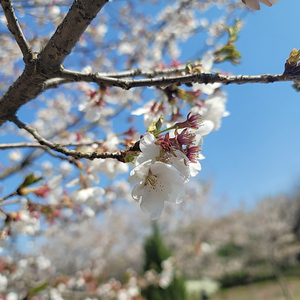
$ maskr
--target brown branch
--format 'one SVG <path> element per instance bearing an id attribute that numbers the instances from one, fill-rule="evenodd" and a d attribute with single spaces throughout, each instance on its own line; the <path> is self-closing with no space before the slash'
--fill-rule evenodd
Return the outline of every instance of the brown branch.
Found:
<path id="1" fill-rule="evenodd" d="M 100 152 L 96 151 L 90 152 L 85 152 L 67 149 L 65 146 L 52 142 L 44 138 L 38 133 L 36 129 L 25 124 L 15 117 L 13 117 L 9 120 L 13 122 L 21 129 L 25 129 L 29 133 L 42 145 L 48 147 L 48 148 L 61 153 L 67 156 L 74 157 L 76 159 L 80 159 L 84 158 L 86 159 L 93 160 L 97 158 L 103 158 L 101 159 L 111 158 L 119 160 L 117 161 L 125 162 L 125 156 L 128 151 L 139 151 L 138 144 L 134 146 L 127 150 L 123 150 L 118 152 Z"/>
<path id="2" fill-rule="evenodd" d="M 8 143 L 0 144 L 0 149 L 4 150 L 5 149 L 27 148 L 41 148 L 45 150 L 48 149 L 47 147 L 42 145 L 38 143 L 26 142 L 20 142 L 18 143 Z M 98 144 L 99 145 L 103 144 L 104 141 L 100 140 L 102 141 L 81 142 L 75 142 L 63 145 L 64 147 L 68 147 L 77 146 L 75 147 L 82 146 L 90 146 L 94 144 Z"/>
<path id="3" fill-rule="evenodd" d="M 94 82 L 100 85 L 116 86 L 127 90 L 134 87 L 146 87 L 144 86 L 153 87 L 151 86 L 161 87 L 173 85 L 189 84 L 194 83 L 205 83 L 205 84 L 218 82 L 226 85 L 231 84 L 261 83 L 270 83 L 280 81 L 291 81 L 295 80 L 295 76 L 283 75 L 280 74 L 276 75 L 265 74 L 267 75 L 256 75 L 252 76 L 248 75 L 240 75 L 232 76 L 217 74 L 212 74 L 200 73 L 176 76 L 142 79 L 134 79 L 130 80 L 108 77 L 101 77 L 98 73 L 86 74 L 85 73 L 67 70 L 61 70 L 56 75 L 69 81 L 80 82 L 78 81 L 90 82 Z"/>
<path id="4" fill-rule="evenodd" d="M 19 143 L 8 143 L 0 144 L 0 149 L 4 150 L 7 149 L 25 148 L 40 148 L 44 149 L 47 147 L 45 146 L 40 145 L 42 144 L 36 143 L 25 142 L 21 142 Z"/>
<path id="5" fill-rule="evenodd" d="M 81 36 L 94 18 L 95 18 L 101 9 L 109 0 L 75 0 L 72 5 L 68 13 L 62 22 L 58 27 L 43 50 L 39 53 L 38 57 L 40 61 L 40 66 L 41 70 L 47 73 L 57 70 L 63 62 L 65 58 L 69 55 Z"/>
<path id="6" fill-rule="evenodd" d="M 67 160 L 71 161 L 65 156 L 61 156 L 51 151 L 48 146 L 40 144 L 41 143 L 19 142 L 21 143 L 14 143 L 0 144 L 0 149 L 4 150 L 7 149 L 26 148 L 40 148 L 45 151 L 52 156 L 56 158 L 58 158 L 62 160 Z M 85 142 L 87 143 L 81 142 L 76 142 L 68 144 L 62 145 L 61 144 L 62 147 L 81 146 L 90 146 L 94 144 L 99 144 L 97 145 L 103 144 L 103 141 L 95 141 L 91 142 Z M 1 174 L 0 174 L 0 180 L 1 178 Z"/>
<path id="7" fill-rule="evenodd" d="M 152 78 L 161 75 L 167 75 L 179 73 L 184 72 L 186 69 L 186 65 L 179 65 L 181 66 L 176 67 L 161 69 L 147 70 L 147 71 L 140 69 L 135 69 L 117 72 L 107 73 L 98 73 L 98 76 L 103 77 L 121 78 L 132 77 L 141 76 L 149 78 Z M 195 61 L 195 62 L 191 64 L 192 68 L 201 65 L 199 61 Z"/>
<path id="8" fill-rule="evenodd" d="M 70 83 L 72 82 L 69 80 L 58 78 L 54 78 L 47 80 L 42 86 L 42 92 L 49 89 L 53 89 L 58 88 L 60 85 Z"/>
<path id="9" fill-rule="evenodd" d="M 22 170 L 29 165 L 36 159 L 44 153 L 44 150 L 38 149 L 40 150 L 34 150 L 26 156 L 23 160 L 23 161 L 16 165 L 13 165 L 9 167 L 4 169 L 4 170 L 0 175 L 0 180 L 8 177 Z M 78 118 L 72 121 L 72 123 L 68 124 L 59 130 L 57 131 L 52 132 L 46 136 L 48 137 L 46 138 L 50 138 L 54 136 L 58 136 L 60 133 L 77 124 L 81 120 Z"/>
<path id="10" fill-rule="evenodd" d="M 17 196 L 18 195 L 17 192 L 14 192 L 0 199 L 0 203 L 7 200 L 8 199 L 14 196 Z"/>
<path id="11" fill-rule="evenodd" d="M 47 146 L 44 146 L 38 143 L 32 143 L 24 142 L 19 142 L 21 143 L 2 144 L 0 144 L 0 149 L 5 150 L 3 149 L 8 149 L 25 148 L 40 148 L 47 152 L 48 153 L 52 156 L 61 159 L 68 159 L 65 157 L 59 156 L 51 151 Z"/>
<path id="12" fill-rule="evenodd" d="M 11 175 L 20 171 L 30 164 L 30 163 L 42 154 L 44 152 L 41 150 L 35 150 L 37 151 L 33 151 L 28 155 L 24 158 L 22 162 L 16 165 L 13 165 L 7 168 L 1 173 L 0 174 L 0 180 L 4 179 Z"/>
<path id="13" fill-rule="evenodd" d="M 10 0 L 1 0 L 1 5 L 5 14 L 7 21 L 7 26 L 10 31 L 14 37 L 23 55 L 23 59 L 25 63 L 29 62 L 32 58 L 32 51 L 24 35 L 16 16 L 11 2 Z"/>
<path id="14" fill-rule="evenodd" d="M 33 57 L 31 61 L 27 63 L 25 69 L 21 75 L 0 99 L 0 126 L 16 114 L 17 110 L 23 105 L 35 98 L 45 90 L 44 84 L 50 79 L 57 77 L 53 74 L 59 70 L 63 61 L 71 51 L 83 33 L 97 14 L 108 0 L 75 0 L 69 11 L 60 25 L 50 39 L 43 50 L 39 53 L 33 53 Z M 1 0 L 2 3 L 8 0 Z"/>

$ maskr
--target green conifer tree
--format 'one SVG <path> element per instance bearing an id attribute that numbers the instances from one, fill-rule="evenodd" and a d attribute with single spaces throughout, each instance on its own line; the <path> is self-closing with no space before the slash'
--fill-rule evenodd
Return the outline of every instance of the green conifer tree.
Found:
<path id="1" fill-rule="evenodd" d="M 162 262 L 171 256 L 171 252 L 167 249 L 162 240 L 159 230 L 158 225 L 153 221 L 153 230 L 152 235 L 145 240 L 144 249 L 145 260 L 144 265 L 144 271 L 152 269 L 156 271 L 157 273 L 161 273 L 162 269 Z M 172 283 L 166 288 L 162 288 L 155 285 L 151 285 L 142 291 L 142 295 L 148 300 L 186 300 L 186 295 L 184 283 L 184 280 L 175 274 Z"/>

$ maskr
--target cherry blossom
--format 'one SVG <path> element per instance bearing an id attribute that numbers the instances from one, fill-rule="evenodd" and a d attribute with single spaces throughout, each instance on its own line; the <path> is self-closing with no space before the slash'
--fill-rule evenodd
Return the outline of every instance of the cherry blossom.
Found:
<path id="1" fill-rule="evenodd" d="M 7 287 L 8 281 L 7 277 L 3 275 L 0 274 L 0 292 L 5 291 Z"/>
<path id="2" fill-rule="evenodd" d="M 82 189 L 81 189 L 72 193 L 71 196 L 73 203 L 78 205 L 82 204 L 91 205 L 89 206 L 94 205 L 100 201 L 101 201 L 101 195 L 102 197 L 105 193 L 104 189 L 100 187 L 90 187 Z"/>
<path id="3" fill-rule="evenodd" d="M 63 190 L 62 187 L 62 183 L 63 177 L 62 175 L 58 175 L 53 177 L 47 182 L 43 185 L 37 188 L 31 189 L 28 190 L 28 192 L 32 191 L 37 197 L 46 198 L 48 198 L 49 203 L 53 204 L 57 204 L 59 201 L 62 195 Z"/>
<path id="4" fill-rule="evenodd" d="M 40 229 L 40 221 L 38 217 L 33 213 L 31 213 L 27 210 L 23 209 L 23 210 L 18 211 L 18 213 L 13 213 L 11 214 L 14 220 L 12 226 L 13 224 L 12 229 L 21 234 L 28 235 L 35 235 Z"/>
<path id="5" fill-rule="evenodd" d="M 201 115 L 203 119 L 209 121 L 213 123 L 213 130 L 218 130 L 220 127 L 222 118 L 228 116 L 229 114 L 230 113 L 226 111 L 226 107 L 227 97 L 226 93 L 222 91 L 216 91 L 215 93 L 209 96 L 207 100 L 203 101 L 202 105 L 193 107 L 191 111 L 194 113 L 197 113 Z M 206 123 L 206 126 L 210 126 L 209 123 Z M 208 129 L 207 127 L 204 128 Z"/>
<path id="6" fill-rule="evenodd" d="M 154 122 L 161 117 L 166 118 L 171 112 L 171 107 L 169 104 L 165 103 L 160 103 L 154 100 L 151 100 L 144 105 L 144 106 L 137 109 L 131 112 L 132 115 L 138 115 L 136 116 L 143 115 L 144 117 L 144 124 L 147 129 L 153 122 Z"/>
<path id="7" fill-rule="evenodd" d="M 139 146 L 141 150 L 141 152 L 138 156 L 135 161 L 135 164 L 138 165 L 146 161 L 150 160 L 155 163 L 157 157 L 159 157 L 160 151 L 161 150 L 159 146 L 155 144 L 156 140 L 155 136 L 151 133 L 146 133 L 140 141 L 140 145 Z"/>
<path id="8" fill-rule="evenodd" d="M 162 271 L 160 275 L 159 284 L 159 286 L 163 288 L 167 288 L 171 283 L 173 281 L 174 273 L 174 257 L 169 257 L 168 259 L 163 261 L 161 265 L 162 265 Z"/>
<path id="9" fill-rule="evenodd" d="M 9 158 L 11 162 L 18 162 L 22 160 L 23 156 L 22 152 L 18 150 L 14 150 L 16 151 L 11 151 L 9 154 Z"/>
<path id="10" fill-rule="evenodd" d="M 182 179 L 178 170 L 171 165 L 158 161 L 154 163 L 150 160 L 148 160 L 136 166 L 130 173 L 129 182 L 133 184 L 136 184 L 133 189 L 132 194 L 133 199 L 139 202 L 143 212 L 149 212 L 152 219 L 157 219 L 161 214 L 164 207 L 164 202 L 167 201 L 172 202 L 177 204 L 181 203 L 184 197 L 185 191 Z"/>
<path id="11" fill-rule="evenodd" d="M 95 122 L 99 120 L 102 114 L 102 109 L 100 105 L 96 102 L 88 102 L 84 104 L 82 104 L 78 107 L 79 111 L 81 111 L 85 113 L 85 117 L 86 121 L 91 122 Z"/>
<path id="12" fill-rule="evenodd" d="M 199 159 L 202 158 L 200 154 L 203 136 L 209 133 L 212 128 L 212 122 L 207 121 L 203 126 L 200 114 L 189 113 L 186 120 L 175 124 L 169 128 L 162 130 L 161 133 L 169 130 L 171 131 L 164 136 L 158 133 L 155 135 L 149 132 L 144 135 L 141 139 L 139 145 L 141 152 L 135 159 L 135 168 L 130 172 L 129 182 L 136 184 L 132 192 L 133 199 L 140 202 L 142 211 L 146 212 L 150 212 L 151 218 L 155 219 L 159 217 L 163 209 L 165 201 L 181 203 L 184 193 L 184 183 L 188 182 L 190 177 L 196 176 L 201 169 Z M 170 175 L 173 170 L 174 174 Z M 180 185 L 180 190 L 177 189 Z"/>
<path id="13" fill-rule="evenodd" d="M 100 158 L 93 161 L 89 161 L 87 164 L 89 172 L 89 175 L 94 175 L 96 179 L 98 173 L 102 173 L 106 175 L 109 179 L 113 179 L 119 174 L 128 172 L 129 168 L 128 164 L 125 164 L 121 162 L 111 158 L 103 159 Z M 104 143 L 102 144 L 101 149 L 106 151 L 113 152 L 118 150 L 118 146 L 120 142 L 120 141 L 116 134 L 110 133 L 109 133 Z"/>
<path id="14" fill-rule="evenodd" d="M 108 159 L 98 159 L 88 164 L 90 165 L 89 170 L 90 172 L 101 173 L 105 174 L 109 179 L 113 179 L 119 174 L 128 172 L 129 167 L 128 165 L 111 158 L 106 158 Z"/>
<path id="15" fill-rule="evenodd" d="M 7 294 L 6 299 L 7 300 L 18 300 L 18 296 L 15 292 L 11 292 Z"/>

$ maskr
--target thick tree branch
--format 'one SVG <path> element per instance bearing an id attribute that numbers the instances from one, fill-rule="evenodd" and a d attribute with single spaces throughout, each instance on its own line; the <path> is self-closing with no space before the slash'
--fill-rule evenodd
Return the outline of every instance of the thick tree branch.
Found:
<path id="1" fill-rule="evenodd" d="M 5 14 L 7 21 L 7 26 L 10 31 L 14 37 L 23 55 L 23 58 L 25 63 L 29 62 L 32 58 L 32 51 L 24 35 L 16 16 L 11 2 L 10 0 L 1 0 L 1 5 Z"/>
<path id="2" fill-rule="evenodd" d="M 39 53 L 34 53 L 31 61 L 27 63 L 25 69 L 21 75 L 0 99 L 0 127 L 11 117 L 14 116 L 17 111 L 20 107 L 36 97 L 45 90 L 44 84 L 48 80 L 56 77 L 53 72 L 57 72 L 61 66 L 61 64 L 76 44 L 79 39 L 90 23 L 108 0 L 74 0 L 73 4 L 66 16 L 53 35 L 43 50 Z"/>
<path id="3" fill-rule="evenodd" d="M 40 65 L 41 71 L 48 73 L 57 70 L 63 62 L 67 55 L 69 55 L 83 33 L 101 9 L 109 0 L 75 0 L 72 5 L 68 13 L 51 38 L 43 50 L 39 53 L 38 57 L 40 61 Z"/>
<path id="4" fill-rule="evenodd" d="M 15 117 L 13 117 L 9 120 L 13 122 L 21 129 L 24 129 L 34 137 L 38 141 L 40 145 L 48 147 L 48 148 L 61 153 L 67 156 L 70 156 L 79 159 L 85 158 L 91 160 L 98 158 L 106 159 L 107 158 L 113 158 L 125 163 L 125 156 L 127 151 L 137 151 L 139 146 L 134 146 L 127 150 L 123 150 L 118 152 L 100 152 L 96 151 L 90 152 L 84 152 L 73 150 L 68 149 L 64 146 L 50 141 L 44 138 L 38 133 L 36 129 L 25 124 L 19 120 Z"/>
<path id="5" fill-rule="evenodd" d="M 67 70 L 61 70 L 56 74 L 61 78 L 69 81 L 80 82 L 78 81 L 90 82 L 94 82 L 100 85 L 116 86 L 127 90 L 134 87 L 140 87 L 165 86 L 195 83 L 205 83 L 205 84 L 218 82 L 226 85 L 231 84 L 261 83 L 270 83 L 280 81 L 291 81 L 295 80 L 295 76 L 285 75 L 280 74 L 276 75 L 272 75 L 268 74 L 264 75 L 254 75 L 256 76 L 244 75 L 228 76 L 228 75 L 199 73 L 176 76 L 152 78 L 146 79 L 123 79 L 108 77 L 101 77 L 98 73 L 86 74 L 85 73 Z"/>

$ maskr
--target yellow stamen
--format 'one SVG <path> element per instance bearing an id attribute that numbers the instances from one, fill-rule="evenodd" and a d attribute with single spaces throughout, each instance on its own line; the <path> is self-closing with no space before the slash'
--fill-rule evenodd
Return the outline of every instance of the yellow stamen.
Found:
<path id="1" fill-rule="evenodd" d="M 153 175 L 150 171 L 146 178 L 146 184 L 148 184 L 148 183 L 154 188 L 156 185 L 158 181 L 157 178 L 157 176 Z"/>

